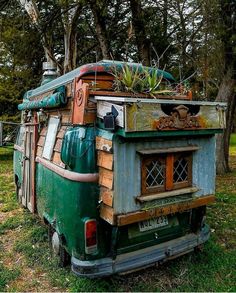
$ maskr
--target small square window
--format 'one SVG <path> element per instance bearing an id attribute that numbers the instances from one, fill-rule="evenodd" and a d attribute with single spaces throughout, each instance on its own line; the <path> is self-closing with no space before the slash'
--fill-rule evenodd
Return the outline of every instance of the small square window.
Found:
<path id="1" fill-rule="evenodd" d="M 186 187 L 192 186 L 192 152 L 180 152 L 178 153 L 173 153 L 153 155 L 146 155 L 142 157 L 142 166 L 141 170 L 142 186 L 142 194 L 149 194 L 167 191 L 178 189 Z"/>

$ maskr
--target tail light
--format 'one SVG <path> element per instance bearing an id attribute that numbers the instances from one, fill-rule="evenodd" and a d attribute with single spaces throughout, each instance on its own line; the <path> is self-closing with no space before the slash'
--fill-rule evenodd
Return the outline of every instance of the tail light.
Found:
<path id="1" fill-rule="evenodd" d="M 96 252 L 97 250 L 97 224 L 96 220 L 92 219 L 85 221 L 85 253 L 90 254 L 92 254 Z"/>

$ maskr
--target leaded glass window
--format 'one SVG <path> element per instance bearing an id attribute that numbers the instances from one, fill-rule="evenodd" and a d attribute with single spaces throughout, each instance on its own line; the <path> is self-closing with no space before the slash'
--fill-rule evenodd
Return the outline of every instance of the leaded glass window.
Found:
<path id="1" fill-rule="evenodd" d="M 142 160 L 142 194 L 148 194 L 172 190 L 187 187 L 192 185 L 192 152 L 182 152 L 178 153 L 172 153 L 157 155 L 148 156 L 144 156 Z"/>

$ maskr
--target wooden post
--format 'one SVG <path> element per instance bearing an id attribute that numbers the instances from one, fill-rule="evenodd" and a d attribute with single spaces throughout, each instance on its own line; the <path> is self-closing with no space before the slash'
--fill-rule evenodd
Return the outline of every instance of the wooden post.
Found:
<path id="1" fill-rule="evenodd" d="M 0 122 L 0 147 L 3 146 L 3 124 L 4 123 Z"/>

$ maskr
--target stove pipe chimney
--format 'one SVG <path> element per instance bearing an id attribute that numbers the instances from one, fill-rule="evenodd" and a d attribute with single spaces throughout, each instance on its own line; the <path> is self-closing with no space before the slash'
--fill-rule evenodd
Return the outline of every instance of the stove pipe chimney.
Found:
<path id="1" fill-rule="evenodd" d="M 56 72 L 57 67 L 55 63 L 53 62 L 43 62 L 43 71 L 44 71 L 42 80 L 41 85 L 43 85 L 57 78 L 58 77 L 57 70 Z"/>

